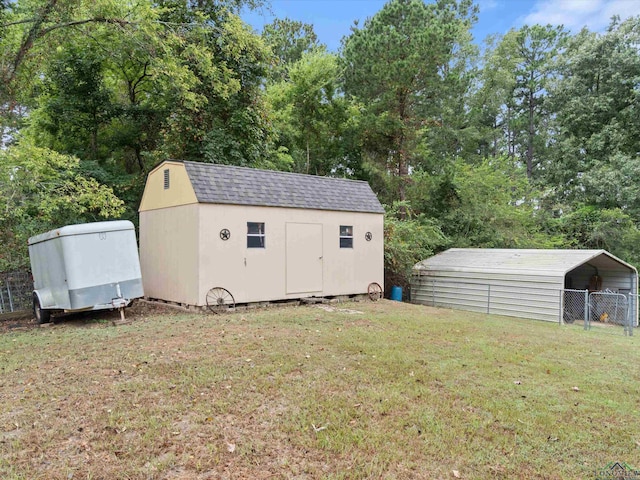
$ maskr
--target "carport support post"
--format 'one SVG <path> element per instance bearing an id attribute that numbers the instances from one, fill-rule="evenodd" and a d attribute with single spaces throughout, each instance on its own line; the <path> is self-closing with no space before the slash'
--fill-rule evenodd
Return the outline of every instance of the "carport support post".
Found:
<path id="1" fill-rule="evenodd" d="M 565 290 L 561 289 L 560 291 L 559 289 L 559 316 L 558 320 L 560 325 L 564 324 L 563 314 L 564 310 L 564 294 Z"/>
<path id="2" fill-rule="evenodd" d="M 584 294 L 584 329 L 586 330 L 590 328 L 590 321 L 589 317 L 590 313 L 589 304 L 589 293 L 588 289 L 585 289 Z"/>
<path id="3" fill-rule="evenodd" d="M 634 315 L 632 315 L 632 312 L 635 313 L 635 305 L 633 305 L 632 295 L 630 294 L 629 293 L 627 305 L 628 321 L 628 335 L 633 337 L 633 333 Z"/>

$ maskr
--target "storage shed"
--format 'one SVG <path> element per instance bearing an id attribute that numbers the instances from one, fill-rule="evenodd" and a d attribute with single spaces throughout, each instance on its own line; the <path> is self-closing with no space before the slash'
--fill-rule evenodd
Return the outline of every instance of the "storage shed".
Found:
<path id="1" fill-rule="evenodd" d="M 193 306 L 206 306 L 214 302 L 227 303 L 226 291 L 236 303 L 244 303 L 367 293 L 370 285 L 379 288 L 383 286 L 383 208 L 367 182 L 187 161 L 164 161 L 149 173 L 140 207 L 140 259 L 146 297 Z"/>
<path id="2" fill-rule="evenodd" d="M 558 322 L 562 317 L 565 289 L 583 290 L 591 292 L 597 289 L 624 294 L 629 301 L 629 312 L 637 319 L 638 274 L 635 268 L 604 250 L 501 249 L 453 248 L 415 264 L 411 282 L 411 298 L 414 303 Z"/>

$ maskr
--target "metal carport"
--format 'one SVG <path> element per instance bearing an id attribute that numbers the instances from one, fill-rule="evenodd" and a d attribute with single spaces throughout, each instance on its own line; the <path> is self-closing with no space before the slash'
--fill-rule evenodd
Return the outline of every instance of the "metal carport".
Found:
<path id="1" fill-rule="evenodd" d="M 562 289 L 592 289 L 596 284 L 599 289 L 625 294 L 630 300 L 630 311 L 636 320 L 638 316 L 637 294 L 638 290 L 638 276 L 636 268 L 604 250 L 542 249 L 507 249 L 453 248 L 415 264 L 411 282 L 411 299 L 413 303 L 556 322 L 560 320 L 562 308 Z"/>

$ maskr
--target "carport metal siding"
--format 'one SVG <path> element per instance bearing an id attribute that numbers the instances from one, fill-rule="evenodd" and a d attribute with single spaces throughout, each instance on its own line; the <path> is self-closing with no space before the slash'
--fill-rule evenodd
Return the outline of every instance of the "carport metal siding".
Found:
<path id="1" fill-rule="evenodd" d="M 603 278 L 604 282 L 602 286 L 603 289 L 610 289 L 614 291 L 618 291 L 625 294 L 633 291 L 633 275 L 630 274 L 631 272 L 620 269 L 615 270 L 607 268 L 601 268 L 597 270 L 597 274 Z M 589 282 L 591 277 L 596 274 L 596 270 L 588 265 L 584 264 L 568 272 L 566 276 L 572 278 L 571 288 L 576 289 L 585 289 L 589 287 Z"/>
<path id="2" fill-rule="evenodd" d="M 412 302 L 493 314 L 515 316 L 552 321 L 557 321 L 559 309 L 559 291 L 563 286 L 563 277 L 534 275 L 526 276 L 518 276 L 511 274 L 461 272 L 441 271 L 423 271 L 421 275 L 414 275 L 412 282 Z"/>

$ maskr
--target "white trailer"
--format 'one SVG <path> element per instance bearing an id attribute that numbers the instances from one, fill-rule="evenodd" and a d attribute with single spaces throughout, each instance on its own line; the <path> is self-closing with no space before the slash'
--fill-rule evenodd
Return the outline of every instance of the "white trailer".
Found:
<path id="1" fill-rule="evenodd" d="M 33 303 L 34 313 L 39 323 L 47 323 L 52 312 L 70 312 L 87 310 L 122 309 L 130 304 L 133 299 L 144 296 L 139 259 L 134 227 L 130 221 L 107 221 L 66 226 L 29 238 L 28 243 L 31 267 L 34 281 Z"/>

